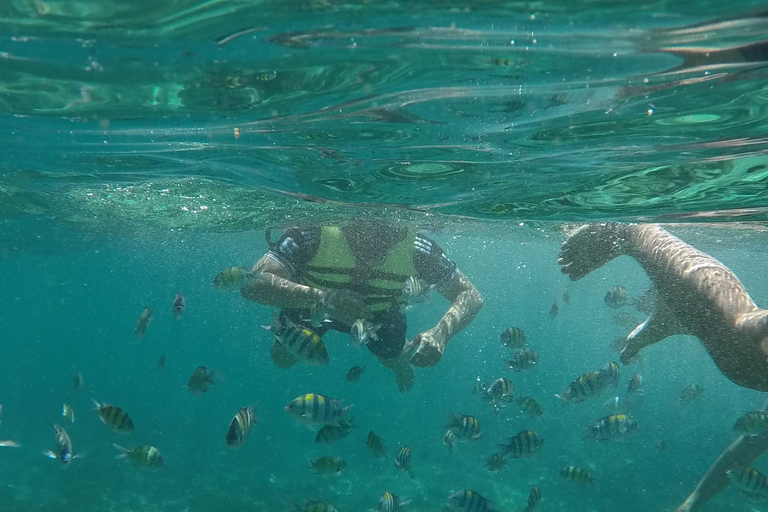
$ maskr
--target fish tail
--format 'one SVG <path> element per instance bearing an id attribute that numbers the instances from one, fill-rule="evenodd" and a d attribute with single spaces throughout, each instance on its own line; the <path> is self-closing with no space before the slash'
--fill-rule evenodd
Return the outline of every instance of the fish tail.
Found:
<path id="1" fill-rule="evenodd" d="M 273 333 L 279 332 L 282 326 L 280 318 L 278 314 L 275 310 L 272 310 L 272 325 L 261 325 L 262 328 Z"/>
<path id="2" fill-rule="evenodd" d="M 353 404 L 348 405 L 350 406 L 346 406 L 341 409 L 339 415 L 340 423 L 344 423 L 349 424 L 349 420 L 347 420 L 347 414 L 349 410 L 350 409 L 355 405 Z"/>
<path id="3" fill-rule="evenodd" d="M 118 459 L 122 459 L 127 458 L 127 454 L 129 453 L 129 450 L 117 444 L 112 443 L 114 444 L 113 445 L 120 453 L 113 458 Z"/>
<path id="4" fill-rule="evenodd" d="M 448 411 L 448 422 L 445 428 L 453 428 L 459 426 L 460 424 L 458 419 L 452 411 Z"/>
<path id="5" fill-rule="evenodd" d="M 58 456 L 52 451 L 49 450 L 45 452 L 42 455 L 50 459 L 58 459 Z"/>

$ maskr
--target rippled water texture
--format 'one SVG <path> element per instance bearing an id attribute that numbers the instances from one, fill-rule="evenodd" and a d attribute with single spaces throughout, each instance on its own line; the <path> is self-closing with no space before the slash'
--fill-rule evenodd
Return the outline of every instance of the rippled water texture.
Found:
<path id="1" fill-rule="evenodd" d="M 639 2 L 391 1 L 136 1 L 10 0 L 0 5 L 0 137 L 4 157 L 0 166 L 0 216 L 24 213 L 53 217 L 59 222 L 105 228 L 151 225 L 229 230 L 288 223 L 305 215 L 338 214 L 343 205 L 385 206 L 480 218 L 564 220 L 605 219 L 765 219 L 768 199 L 766 152 L 768 21 L 758 2 L 672 1 Z"/>

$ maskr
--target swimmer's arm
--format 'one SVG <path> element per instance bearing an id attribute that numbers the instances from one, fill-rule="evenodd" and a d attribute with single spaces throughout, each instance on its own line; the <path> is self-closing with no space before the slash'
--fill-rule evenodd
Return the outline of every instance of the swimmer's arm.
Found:
<path id="1" fill-rule="evenodd" d="M 435 288 L 441 295 L 451 302 L 450 307 L 437 324 L 430 330 L 431 334 L 445 346 L 450 339 L 466 327 L 474 318 L 483 306 L 483 300 L 481 294 L 463 273 L 457 270 L 454 275 L 446 282 Z"/>
<path id="2" fill-rule="evenodd" d="M 760 435 L 752 437 L 740 436 L 722 453 L 700 481 L 693 492 L 675 512 L 695 512 L 699 510 L 712 498 L 728 486 L 729 480 L 726 473 L 729 469 L 735 469 L 748 466 L 768 449 L 768 431 Z"/>
<path id="3" fill-rule="evenodd" d="M 241 296 L 252 301 L 283 309 L 309 309 L 322 298 L 324 292 L 319 289 L 299 284 L 290 280 L 290 273 L 284 264 L 268 253 L 259 260 L 254 267 L 255 278 L 247 285 L 241 289 Z"/>

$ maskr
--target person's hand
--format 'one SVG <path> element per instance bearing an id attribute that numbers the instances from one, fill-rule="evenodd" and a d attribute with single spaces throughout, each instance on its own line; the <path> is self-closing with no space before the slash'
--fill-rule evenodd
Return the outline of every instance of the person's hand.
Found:
<path id="1" fill-rule="evenodd" d="M 413 338 L 406 346 L 403 352 L 408 353 L 415 349 L 415 353 L 409 358 L 412 365 L 423 367 L 435 366 L 444 353 L 445 343 L 441 336 L 437 336 L 434 332 L 430 330 L 420 334 Z"/>
<path id="2" fill-rule="evenodd" d="M 334 290 L 325 293 L 322 301 L 330 318 L 346 325 L 352 325 L 356 320 L 371 317 L 372 313 L 369 305 L 365 303 L 362 296 L 354 292 L 347 290 Z"/>

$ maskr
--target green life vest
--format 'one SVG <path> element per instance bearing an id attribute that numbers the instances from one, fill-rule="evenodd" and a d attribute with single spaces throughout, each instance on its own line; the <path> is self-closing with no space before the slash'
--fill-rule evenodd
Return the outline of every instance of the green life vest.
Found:
<path id="1" fill-rule="evenodd" d="M 347 289 L 362 295 L 373 312 L 386 310 L 397 304 L 397 300 L 402 294 L 403 286 L 408 277 L 415 275 L 414 254 L 415 232 L 409 230 L 406 236 L 389 249 L 384 257 L 378 258 L 376 263 L 363 269 L 339 227 L 322 227 L 319 247 L 314 257 L 306 264 L 302 279 L 306 285 L 325 290 L 330 289 Z"/>

